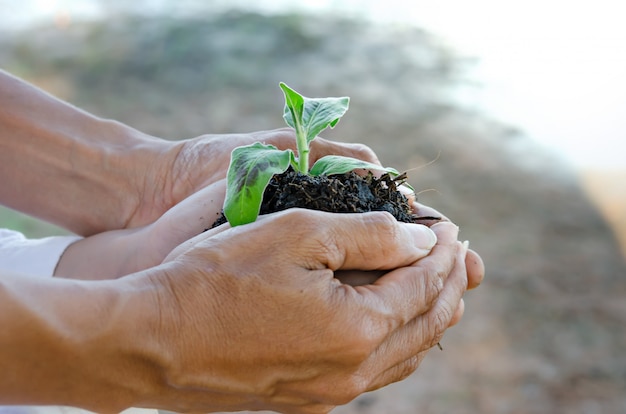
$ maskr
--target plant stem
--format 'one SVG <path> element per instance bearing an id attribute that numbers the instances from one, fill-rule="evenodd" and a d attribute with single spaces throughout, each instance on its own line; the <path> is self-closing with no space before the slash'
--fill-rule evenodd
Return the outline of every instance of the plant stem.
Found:
<path id="1" fill-rule="evenodd" d="M 305 132 L 304 132 L 300 123 L 296 121 L 296 142 L 298 153 L 298 169 L 300 173 L 304 174 L 308 174 L 309 166 L 309 153 L 310 151 Z"/>

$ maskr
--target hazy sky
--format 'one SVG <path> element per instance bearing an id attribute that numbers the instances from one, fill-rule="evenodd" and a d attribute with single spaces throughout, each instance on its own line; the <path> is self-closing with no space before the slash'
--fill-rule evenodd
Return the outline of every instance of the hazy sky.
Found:
<path id="1" fill-rule="evenodd" d="M 485 84 L 484 90 L 469 97 L 465 103 L 521 128 L 531 137 L 556 150 L 573 163 L 585 167 L 626 167 L 626 26 L 620 0 L 530 0 L 522 1 L 484 0 L 381 0 L 301 0 L 297 2 L 284 0 L 231 0 L 229 4 L 276 10 L 297 9 L 332 9 L 337 13 L 348 14 L 407 24 L 416 24 L 444 37 L 453 47 L 481 58 L 476 76 Z M 0 0 L 0 24 L 23 23 L 35 19 L 52 19 L 61 12 L 86 16 L 97 15 L 103 2 L 84 0 Z M 152 0 L 154 7 L 173 3 L 163 0 Z"/>

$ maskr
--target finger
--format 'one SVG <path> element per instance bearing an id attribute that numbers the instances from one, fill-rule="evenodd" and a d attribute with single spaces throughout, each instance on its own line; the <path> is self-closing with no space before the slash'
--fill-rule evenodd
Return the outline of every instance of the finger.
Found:
<path id="1" fill-rule="evenodd" d="M 199 243 L 207 239 L 223 232 L 231 228 L 230 224 L 226 223 L 214 228 L 210 228 L 221 213 L 221 206 L 223 203 L 223 190 L 220 186 L 225 186 L 225 179 L 204 189 L 207 190 L 211 187 L 217 190 L 216 197 L 211 198 L 212 202 L 210 207 L 203 205 L 203 211 L 197 212 L 196 216 L 200 216 L 199 222 L 189 219 L 190 223 L 181 223 L 186 229 L 174 229 L 180 232 L 179 238 L 183 241 L 177 246 L 163 259 L 163 263 L 169 262 L 191 249 Z M 201 198 L 202 194 L 196 193 L 195 197 Z M 172 224 L 177 226 L 177 223 Z"/>
<path id="2" fill-rule="evenodd" d="M 485 265 L 480 255 L 476 251 L 469 249 L 466 258 L 466 264 L 468 279 L 468 289 L 473 289 L 480 285 L 485 276 Z M 442 221 L 450 221 L 449 219 L 436 210 L 432 208 L 413 201 L 412 206 L 413 214 L 418 217 L 440 217 Z M 427 220 L 419 220 L 416 222 L 428 226 L 432 225 L 439 221 Z"/>
<path id="3" fill-rule="evenodd" d="M 217 220 L 221 213 L 225 196 L 226 180 L 222 179 L 207 186 L 194 193 L 173 207 L 161 217 L 160 221 L 168 226 L 170 233 L 174 234 L 182 241 L 194 236 L 211 227 L 213 223 Z"/>
<path id="4" fill-rule="evenodd" d="M 467 285 L 466 272 L 464 264 L 465 250 L 459 242 L 458 250 L 455 256 L 455 266 L 445 283 L 444 288 L 433 306 L 428 312 L 397 330 L 371 355 L 369 361 L 382 367 L 392 367 L 383 370 L 370 384 L 369 391 L 380 388 L 393 382 L 399 381 L 416 369 L 419 362 L 425 353 L 437 343 L 439 342 L 445 331 L 454 320 L 460 306 L 462 297 Z"/>
<path id="5" fill-rule="evenodd" d="M 333 270 L 357 269 L 362 270 L 392 269 L 408 265 L 427 255 L 438 240 L 435 233 L 425 226 L 399 222 L 386 212 L 375 212 L 352 214 L 338 214 L 298 209 L 291 209 L 276 215 L 276 219 L 285 222 L 275 224 L 279 226 L 293 226 L 295 222 L 307 237 L 299 237 L 298 243 L 316 264 L 311 269 L 327 268 Z"/>
<path id="6" fill-rule="evenodd" d="M 381 164 L 373 150 L 364 144 L 354 143 L 349 143 L 335 142 L 318 137 L 313 141 L 311 142 L 310 151 L 311 163 L 314 163 L 318 159 L 326 155 L 340 155 L 350 157 L 380 165 Z"/>
<path id="7" fill-rule="evenodd" d="M 163 261 L 163 263 L 169 262 L 173 260 L 187 252 L 192 249 L 198 244 L 206 240 L 231 228 L 229 224 L 226 223 L 215 228 L 211 229 L 199 234 L 196 236 L 183 242 L 173 249 L 166 257 Z"/>
<path id="8" fill-rule="evenodd" d="M 337 214 L 301 209 L 290 209 L 285 211 L 262 216 L 255 222 L 246 226 L 267 225 L 278 229 L 297 228 L 291 235 L 294 239 L 293 243 L 299 246 L 298 253 L 311 259 L 307 266 L 311 269 L 361 269 L 365 270 L 390 269 L 408 265 L 427 255 L 436 241 L 436 235 L 425 226 L 399 222 L 388 213 L 380 212 L 349 214 Z M 195 237 L 179 246 L 166 258 L 171 261 L 177 256 L 190 249 L 196 244 L 231 228 L 225 224 Z"/>
<path id="9" fill-rule="evenodd" d="M 430 225 L 434 224 L 438 222 L 450 221 L 448 218 L 435 209 L 431 207 L 415 202 L 411 203 L 412 211 L 416 218 L 430 218 L 428 219 L 417 220 L 417 224 L 418 223 L 426 225 Z"/>
<path id="10" fill-rule="evenodd" d="M 468 289 L 473 289 L 480 285 L 483 280 L 485 276 L 485 266 L 483 261 L 480 255 L 473 250 L 469 249 L 466 256 L 465 263 L 467 271 L 468 283 Z"/>
<path id="11" fill-rule="evenodd" d="M 335 277 L 343 283 L 353 286 L 360 286 L 374 283 L 376 281 L 386 273 L 384 270 L 363 271 L 355 270 L 339 270 L 335 272 Z M 485 273 L 483 261 L 477 253 L 470 249 L 467 254 L 465 262 L 467 271 L 468 283 L 468 290 L 478 287 L 482 281 Z"/>
<path id="12" fill-rule="evenodd" d="M 461 319 L 464 313 L 465 306 L 464 301 L 462 298 L 450 322 L 449 327 L 455 326 Z"/>
<path id="13" fill-rule="evenodd" d="M 428 320 L 427 327 L 431 332 L 427 332 L 423 329 L 420 331 L 424 332 L 426 338 L 430 335 L 435 335 L 430 341 L 430 345 L 432 346 L 439 342 L 445 331 L 452 323 L 459 307 L 464 305 L 462 298 L 467 288 L 467 271 L 465 265 L 465 260 L 467 253 L 467 243 L 462 243 L 456 242 L 459 246 L 456 257 L 455 265 L 447 281 L 442 294 L 438 297 L 434 307 L 424 316 Z"/>
<path id="14" fill-rule="evenodd" d="M 389 368 L 373 381 L 372 382 L 366 392 L 374 391 L 392 383 L 400 381 L 405 379 L 415 372 L 430 350 L 423 351 Z"/>
<path id="15" fill-rule="evenodd" d="M 366 298 L 367 302 L 384 310 L 385 318 L 394 315 L 389 334 L 423 314 L 429 311 L 443 288 L 444 282 L 454 267 L 458 246 L 456 238 L 458 233 L 458 227 L 451 223 L 441 223 L 431 228 L 437 236 L 437 243 L 428 256 L 407 267 L 396 269 L 386 274 L 371 285 L 359 286 L 355 288 L 360 294 Z"/>
<path id="16" fill-rule="evenodd" d="M 282 150 L 287 149 L 291 149 L 295 151 L 297 149 L 296 145 L 295 130 L 292 128 L 287 127 L 278 129 L 263 131 L 259 131 L 252 134 L 256 141 L 271 144 Z"/>

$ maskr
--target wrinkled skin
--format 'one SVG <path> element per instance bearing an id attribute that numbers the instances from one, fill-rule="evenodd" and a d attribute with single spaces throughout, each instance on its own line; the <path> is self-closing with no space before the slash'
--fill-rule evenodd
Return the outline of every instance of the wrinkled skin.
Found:
<path id="1" fill-rule="evenodd" d="M 232 228 L 225 225 L 197 237 L 174 251 L 151 277 L 161 294 L 158 299 L 163 326 L 178 326 L 185 336 L 161 335 L 167 342 L 178 339 L 178 343 L 168 344 L 171 349 L 186 349 L 175 353 L 168 375 L 169 386 L 161 391 L 163 404 L 176 395 L 176 405 L 160 405 L 179 411 L 262 409 L 293 413 L 325 413 L 337 405 L 346 403 L 360 394 L 403 379 L 416 369 L 428 350 L 440 340 L 445 330 L 459 318 L 462 311 L 461 298 L 468 285 L 465 248 L 457 239 L 458 228 L 450 222 L 431 226 L 439 240 L 430 252 L 419 245 L 428 245 L 421 225 L 398 223 L 387 212 L 343 215 L 293 209 L 267 216 L 249 225 Z M 357 269 L 384 270 L 385 274 L 373 284 L 353 287 L 333 278 L 336 271 Z M 196 270 L 181 277 L 178 266 Z M 204 309 L 189 313 L 187 309 Z"/>

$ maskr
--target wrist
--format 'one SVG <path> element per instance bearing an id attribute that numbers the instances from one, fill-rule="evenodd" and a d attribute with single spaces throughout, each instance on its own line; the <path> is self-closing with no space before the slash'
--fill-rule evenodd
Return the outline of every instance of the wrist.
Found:
<path id="1" fill-rule="evenodd" d="M 102 361 L 98 370 L 98 377 L 103 384 L 111 386 L 110 395 L 118 395 L 116 411 L 130 407 L 155 407 L 159 395 L 163 392 L 166 376 L 166 368 L 170 365 L 168 352 L 160 337 L 160 315 L 162 311 L 158 298 L 162 296 L 157 292 L 162 288 L 153 283 L 147 272 L 110 282 L 109 299 L 106 303 L 106 323 L 102 324 L 100 335 L 89 335 L 85 342 L 83 355 L 88 360 L 93 359 L 95 355 L 110 355 L 109 362 Z"/>
<path id="2" fill-rule="evenodd" d="M 105 167 L 103 176 L 115 205 L 105 205 L 105 210 L 99 216 L 100 223 L 93 223 L 98 232 L 102 231 L 138 227 L 152 222 L 167 209 L 168 200 L 163 199 L 163 194 L 167 194 L 171 186 L 168 173 L 175 157 L 175 143 L 150 136 L 128 126 L 112 120 L 99 120 L 106 136 L 97 144 L 102 146 L 103 160 Z"/>
<path id="3" fill-rule="evenodd" d="M 146 190 L 156 192 L 145 182 L 159 177 L 157 160 L 164 169 L 169 166 L 162 157 L 172 145 L 166 141 L 157 139 L 120 123 L 100 118 L 76 108 L 19 79 L 0 71 L 0 175 L 13 178 L 0 185 L 0 203 L 17 210 L 56 224 L 83 236 L 126 227 L 140 209 Z"/>
<path id="4" fill-rule="evenodd" d="M 98 412 L 115 412 L 148 400 L 145 396 L 154 395 L 159 386 L 163 364 L 160 350 L 156 349 L 155 322 L 158 318 L 158 308 L 149 287 L 129 279 L 101 282 L 87 282 L 56 279 L 39 279 L 8 275 L 0 279 L 0 318 L 2 329 L 0 333 L 0 363 L 11 375 L 0 377 L 0 403 L 23 405 L 66 405 L 86 408 Z"/>
<path id="5" fill-rule="evenodd" d="M 102 280 L 119 278 L 157 265 L 161 262 L 157 260 L 150 253 L 149 245 L 151 241 L 149 233 L 145 227 L 137 229 L 128 229 L 108 231 L 81 239 L 69 245 L 62 254 L 55 268 L 54 276 L 71 279 L 90 280 Z"/>
<path id="6" fill-rule="evenodd" d="M 154 269 L 117 280 L 96 283 L 103 285 L 96 294 L 95 305 L 102 313 L 97 322 L 85 329 L 81 341 L 77 342 L 79 358 L 72 363 L 92 368 L 93 382 L 106 398 L 100 400 L 92 398 L 90 393 L 79 393 L 81 398 L 86 398 L 83 407 L 96 401 L 103 406 L 86 407 L 98 412 L 118 411 L 131 407 L 157 408 L 159 401 L 159 396 L 164 392 L 167 381 L 167 370 L 171 365 L 169 351 L 160 335 L 161 315 L 163 311 L 158 299 L 164 296 L 160 291 L 163 287 L 153 282 L 151 275 Z"/>

